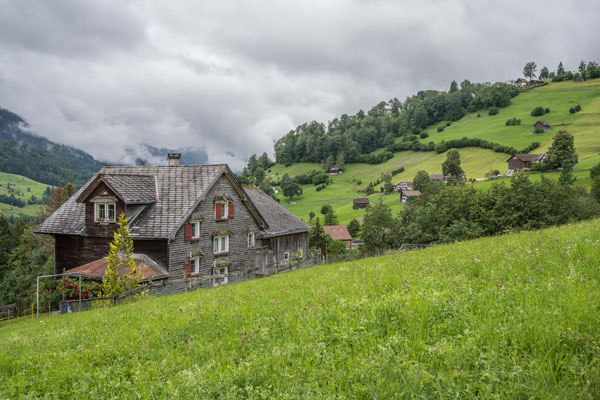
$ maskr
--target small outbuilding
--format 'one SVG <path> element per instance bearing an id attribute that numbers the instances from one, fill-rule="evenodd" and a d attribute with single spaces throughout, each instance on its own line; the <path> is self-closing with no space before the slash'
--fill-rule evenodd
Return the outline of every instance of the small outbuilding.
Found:
<path id="1" fill-rule="evenodd" d="M 367 198 L 355 198 L 353 201 L 353 209 L 360 209 L 369 206 L 370 202 L 371 201 Z"/>
<path id="2" fill-rule="evenodd" d="M 545 121 L 538 120 L 533 126 L 535 131 L 536 130 L 541 130 L 544 132 L 548 131 L 550 129 L 551 125 Z"/>
<path id="3" fill-rule="evenodd" d="M 519 78 L 515 81 L 515 85 L 521 87 L 527 85 L 528 83 L 527 79 L 523 78 Z"/>
<path id="4" fill-rule="evenodd" d="M 340 241 L 344 242 L 347 249 L 351 247 L 352 239 L 351 235 L 350 235 L 346 226 L 339 225 L 337 226 L 323 226 L 323 231 L 330 236 L 333 240 Z"/>
<path id="5" fill-rule="evenodd" d="M 343 170 L 340 168 L 331 168 L 329 171 L 329 175 L 333 176 L 335 175 L 339 175 L 343 173 Z"/>

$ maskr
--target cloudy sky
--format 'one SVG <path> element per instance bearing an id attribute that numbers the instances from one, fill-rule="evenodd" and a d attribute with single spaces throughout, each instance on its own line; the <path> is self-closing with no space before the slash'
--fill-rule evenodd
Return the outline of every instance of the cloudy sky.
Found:
<path id="1" fill-rule="evenodd" d="M 451 1 L 433 0 L 315 1 L 85 0 L 0 0 L 0 107 L 11 109 L 26 119 L 35 131 L 57 142 L 78 146 L 104 161 L 131 162 L 125 148 L 137 150 L 145 143 L 158 147 L 204 147 L 210 162 L 227 162 L 239 169 L 251 153 L 272 152 L 273 141 L 303 122 L 314 120 L 326 122 L 337 115 L 370 109 L 377 102 L 395 97 L 401 100 L 421 89 L 448 89 L 451 80 L 504 81 L 519 77 L 527 60 L 555 69 L 560 60 L 567 69 L 575 69 L 581 59 L 600 61 L 600 30 L 597 18 L 600 13 L 600 1 Z"/>

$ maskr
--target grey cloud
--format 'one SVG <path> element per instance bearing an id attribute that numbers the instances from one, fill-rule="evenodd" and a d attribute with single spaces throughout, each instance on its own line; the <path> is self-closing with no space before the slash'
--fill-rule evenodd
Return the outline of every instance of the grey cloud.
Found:
<path id="1" fill-rule="evenodd" d="M 272 152 L 273 141 L 299 124 L 312 119 L 325 122 L 342 113 L 352 113 L 393 97 L 402 99 L 422 89 L 448 89 L 451 79 L 479 81 L 507 80 L 519 76 L 525 62 L 531 60 L 554 69 L 561 59 L 568 68 L 575 68 L 580 59 L 594 59 L 600 52 L 596 19 L 600 6 L 594 1 L 579 2 L 576 6 L 557 1 L 539 2 L 420 1 L 416 2 L 378 1 L 373 2 L 345 1 L 303 2 L 257 1 L 205 2 L 187 1 L 167 2 L 145 1 L 68 1 L 0 0 L 0 105 L 25 117 L 36 131 L 54 140 L 81 147 L 105 161 L 127 162 L 137 155 L 145 155 L 143 143 L 159 148 L 204 148 L 211 162 L 229 162 L 239 170 L 251 153 Z"/>

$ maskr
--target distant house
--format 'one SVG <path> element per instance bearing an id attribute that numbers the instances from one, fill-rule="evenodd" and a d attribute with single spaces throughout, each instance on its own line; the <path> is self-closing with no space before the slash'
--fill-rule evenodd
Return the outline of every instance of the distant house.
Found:
<path id="1" fill-rule="evenodd" d="M 534 130 L 539 129 L 539 130 L 543 130 L 544 132 L 549 130 L 551 126 L 550 125 L 550 124 L 544 121 L 539 120 L 533 125 L 534 129 Z"/>
<path id="2" fill-rule="evenodd" d="M 575 78 L 575 82 L 583 82 L 586 80 L 583 78 L 584 77 L 580 75 Z"/>
<path id="3" fill-rule="evenodd" d="M 343 170 L 340 168 L 331 168 L 329 171 L 329 175 L 338 175 L 343 173 Z"/>
<path id="4" fill-rule="evenodd" d="M 370 202 L 371 201 L 367 198 L 355 198 L 353 201 L 353 209 L 360 209 L 369 206 Z"/>
<path id="5" fill-rule="evenodd" d="M 520 87 L 524 86 L 528 84 L 528 81 L 524 78 L 519 78 L 515 81 L 515 85 Z"/>
<path id="6" fill-rule="evenodd" d="M 539 154 L 514 154 L 507 160 L 508 166 L 508 175 L 510 176 L 514 175 L 515 172 L 529 169 L 533 163 L 542 163 L 546 159 L 547 153 L 543 152 L 545 153 Z"/>
<path id="7" fill-rule="evenodd" d="M 545 82 L 538 80 L 533 80 L 528 83 L 533 86 L 541 85 Z"/>
<path id="8" fill-rule="evenodd" d="M 411 181 L 401 181 L 394 186 L 394 189 L 396 192 L 400 192 L 406 190 L 412 190 L 413 186 L 413 182 Z"/>
<path id="9" fill-rule="evenodd" d="M 445 176 L 442 174 L 431 174 L 429 177 L 431 181 L 441 182 L 445 181 Z"/>
<path id="10" fill-rule="evenodd" d="M 333 240 L 345 242 L 346 248 L 350 248 L 352 242 L 352 238 L 348 231 L 346 226 L 339 225 L 337 226 L 323 226 L 324 232 L 330 236 Z"/>
<path id="11" fill-rule="evenodd" d="M 401 198 L 401 202 L 406 203 L 408 199 L 409 198 L 413 197 L 417 197 L 421 196 L 421 192 L 417 190 L 413 191 L 414 190 L 404 190 L 406 191 L 402 191 Z"/>

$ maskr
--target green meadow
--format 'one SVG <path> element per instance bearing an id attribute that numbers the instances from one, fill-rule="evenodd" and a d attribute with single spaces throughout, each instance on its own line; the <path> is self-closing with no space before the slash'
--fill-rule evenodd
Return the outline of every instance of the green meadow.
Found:
<path id="1" fill-rule="evenodd" d="M 546 151 L 551 144 L 553 135 L 561 129 L 566 129 L 574 135 L 576 150 L 579 156 L 578 168 L 582 171 L 574 173 L 578 178 L 576 184 L 587 187 L 592 185 L 586 170 L 600 162 L 600 79 L 594 79 L 581 83 L 571 81 L 552 83 L 520 94 L 512 99 L 509 106 L 501 109 L 498 115 L 489 116 L 486 110 L 468 114 L 439 133 L 435 125 L 425 131 L 430 135 L 421 142 L 449 140 L 465 137 L 476 137 L 521 149 L 536 141 L 541 144 L 536 153 Z M 282 205 L 307 222 L 310 210 L 319 215 L 318 211 L 323 204 L 330 204 L 337 213 L 342 224 L 346 224 L 353 218 L 361 218 L 365 210 L 352 210 L 352 201 L 335 199 L 365 197 L 365 190 L 369 182 L 374 182 L 384 174 L 404 166 L 405 171 L 392 177 L 394 183 L 404 180 L 412 180 L 418 171 L 424 170 L 431 174 L 441 173 L 446 153 L 404 151 L 395 153 L 393 158 L 381 164 L 346 164 L 343 174 L 331 177 L 332 184 L 317 193 L 314 185 L 302 185 L 303 195 L 293 200 L 298 204 L 289 204 L 289 198 L 278 195 Z M 478 148 L 458 148 L 461 155 L 461 165 L 468 178 L 484 178 L 486 173 L 497 169 L 506 175 L 508 155 Z M 293 177 L 311 170 L 322 170 L 321 165 L 315 163 L 305 164 L 299 163 L 288 167 L 278 164 L 273 167 L 267 175 L 276 181 L 286 173 Z M 539 134 L 533 133 L 533 124 L 540 119 L 548 122 L 553 126 L 549 131 Z M 532 117 L 529 112 L 536 106 L 548 107 L 551 112 L 541 117 Z M 521 119 L 521 126 L 505 126 L 506 120 L 514 117 Z M 376 193 L 368 197 L 373 202 L 379 201 L 381 184 L 375 187 Z M 401 209 L 401 205 L 386 196 L 385 202 L 393 206 L 395 212 Z M 578 104 L 582 106 L 582 111 L 571 115 L 569 109 Z M 493 182 L 480 182 L 475 185 L 484 189 L 490 187 Z M 551 179 L 558 179 L 559 173 L 544 174 Z M 317 205 L 306 202 L 326 201 Z"/>
<path id="2" fill-rule="evenodd" d="M 23 319 L 0 325 L 0 398 L 96 399 L 101 398 L 226 398 L 287 399 L 334 398 L 498 398 L 565 398 L 598 399 L 600 393 L 600 220 L 531 232 L 518 233 L 344 263 L 325 265 L 261 279 L 168 297 L 146 299 L 132 304 L 60 316 L 43 315 L 39 320 Z"/>
<path id="3" fill-rule="evenodd" d="M 44 192 L 48 186 L 52 187 L 52 186 L 41 183 L 20 175 L 0 172 L 0 195 L 10 196 L 12 194 L 17 198 L 27 202 L 33 194 L 37 199 L 42 199 Z M 27 205 L 22 208 L 3 203 L 0 203 L 0 214 L 4 214 L 6 216 L 17 216 L 21 215 L 26 216 L 34 216 L 40 214 L 40 205 Z M 8 183 L 15 183 L 9 187 L 14 191 L 10 194 L 8 187 Z"/>

